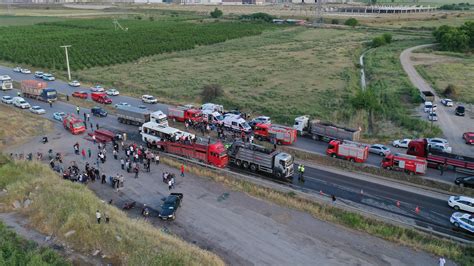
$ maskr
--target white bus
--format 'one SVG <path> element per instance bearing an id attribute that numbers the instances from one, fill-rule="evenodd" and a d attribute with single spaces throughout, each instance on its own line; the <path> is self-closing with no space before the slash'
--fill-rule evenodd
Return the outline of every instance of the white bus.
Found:
<path id="1" fill-rule="evenodd" d="M 153 121 L 149 121 L 151 122 L 144 123 L 140 129 L 140 133 L 144 142 L 148 144 L 152 144 L 155 142 L 166 140 L 175 141 L 185 140 L 183 139 L 187 138 L 190 140 L 195 138 L 194 134 L 187 133 L 175 128 L 160 124 Z"/>

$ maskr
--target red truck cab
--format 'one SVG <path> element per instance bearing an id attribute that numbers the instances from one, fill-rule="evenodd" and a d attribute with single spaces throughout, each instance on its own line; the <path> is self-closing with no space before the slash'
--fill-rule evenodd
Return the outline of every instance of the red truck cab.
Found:
<path id="1" fill-rule="evenodd" d="M 107 95 L 105 92 L 92 92 L 91 95 L 91 99 L 96 102 L 103 104 L 111 104 L 112 102 L 112 101 Z"/>
<path id="2" fill-rule="evenodd" d="M 425 158 L 409 155 L 395 153 L 397 154 L 389 154 L 384 157 L 381 163 L 382 168 L 391 170 L 392 169 L 406 172 L 410 174 L 425 174 L 427 167 L 427 162 Z"/>
<path id="3" fill-rule="evenodd" d="M 69 131 L 74 135 L 80 134 L 86 131 L 85 125 L 83 120 L 78 118 L 73 115 L 69 114 L 67 114 L 63 119 L 63 125 L 65 129 Z"/>
<path id="4" fill-rule="evenodd" d="M 349 141 L 335 140 L 331 140 L 326 151 L 326 154 L 334 158 L 340 158 L 348 160 L 354 162 L 362 163 L 366 161 L 368 157 L 368 153 L 369 146 L 365 145 L 355 142 Z"/>
<path id="5" fill-rule="evenodd" d="M 261 140 L 276 141 L 277 144 L 282 145 L 289 145 L 293 144 L 296 140 L 297 136 L 297 130 L 291 127 L 284 126 L 267 123 L 257 123 L 254 128 L 254 134 L 257 139 Z"/>

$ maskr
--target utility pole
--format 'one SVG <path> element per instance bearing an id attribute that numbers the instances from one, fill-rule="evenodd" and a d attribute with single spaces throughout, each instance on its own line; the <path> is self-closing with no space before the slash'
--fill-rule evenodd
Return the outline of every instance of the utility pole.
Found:
<path id="1" fill-rule="evenodd" d="M 70 65 L 69 66 L 68 52 L 68 48 L 72 46 L 70 45 L 62 45 L 64 46 L 59 46 L 65 49 L 66 60 L 68 75 L 69 82 L 71 80 Z"/>
<path id="2" fill-rule="evenodd" d="M 315 19 L 312 26 L 321 27 L 323 23 L 322 8 L 322 1 L 324 0 L 315 0 L 316 7 L 315 12 Z"/>

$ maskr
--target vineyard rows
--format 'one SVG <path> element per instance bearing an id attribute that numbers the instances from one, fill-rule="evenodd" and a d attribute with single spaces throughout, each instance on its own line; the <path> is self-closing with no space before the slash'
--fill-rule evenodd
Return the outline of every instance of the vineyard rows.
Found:
<path id="1" fill-rule="evenodd" d="M 139 58 L 156 54 L 191 49 L 199 45 L 207 45 L 225 41 L 231 39 L 260 34 L 264 30 L 270 26 L 262 24 L 231 22 L 199 23 L 164 21 L 119 20 L 120 24 L 129 30 L 115 30 L 111 19 L 95 19 L 91 20 L 73 20 L 61 22 L 43 23 L 31 26 L 0 27 L 0 59 L 17 63 L 31 65 L 38 67 L 52 69 L 66 69 L 64 50 L 59 46 L 67 44 L 72 45 L 69 54 L 71 68 L 75 70 L 89 68 L 95 66 L 104 66 L 133 61 Z"/>

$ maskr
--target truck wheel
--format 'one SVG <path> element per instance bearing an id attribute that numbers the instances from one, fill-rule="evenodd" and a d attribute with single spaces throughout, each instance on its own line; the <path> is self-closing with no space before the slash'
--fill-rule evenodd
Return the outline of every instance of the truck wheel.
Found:
<path id="1" fill-rule="evenodd" d="M 317 136 L 316 135 L 312 135 L 312 139 L 315 140 L 317 140 Z"/>
<path id="2" fill-rule="evenodd" d="M 350 158 L 349 161 L 353 163 L 355 162 L 354 158 Z"/>
<path id="3" fill-rule="evenodd" d="M 249 163 L 247 162 L 243 162 L 243 167 L 245 168 L 249 168 Z"/>
<path id="4" fill-rule="evenodd" d="M 253 172 L 256 172 L 257 170 L 257 166 L 255 164 L 251 164 L 250 166 L 250 170 Z"/>
<path id="5" fill-rule="evenodd" d="M 414 172 L 413 171 L 409 171 L 409 175 L 412 176 L 414 175 Z"/>
<path id="6" fill-rule="evenodd" d="M 334 153 L 332 154 L 331 155 L 332 158 L 336 158 L 338 156 Z"/>
<path id="7" fill-rule="evenodd" d="M 241 160 L 236 160 L 235 164 L 239 167 L 243 166 L 242 165 L 242 164 Z"/>
<path id="8" fill-rule="evenodd" d="M 282 145 L 282 142 L 281 141 L 277 141 L 277 145 Z"/>
<path id="9" fill-rule="evenodd" d="M 281 179 L 282 177 L 282 173 L 280 172 L 276 172 L 275 175 L 278 179 Z"/>

